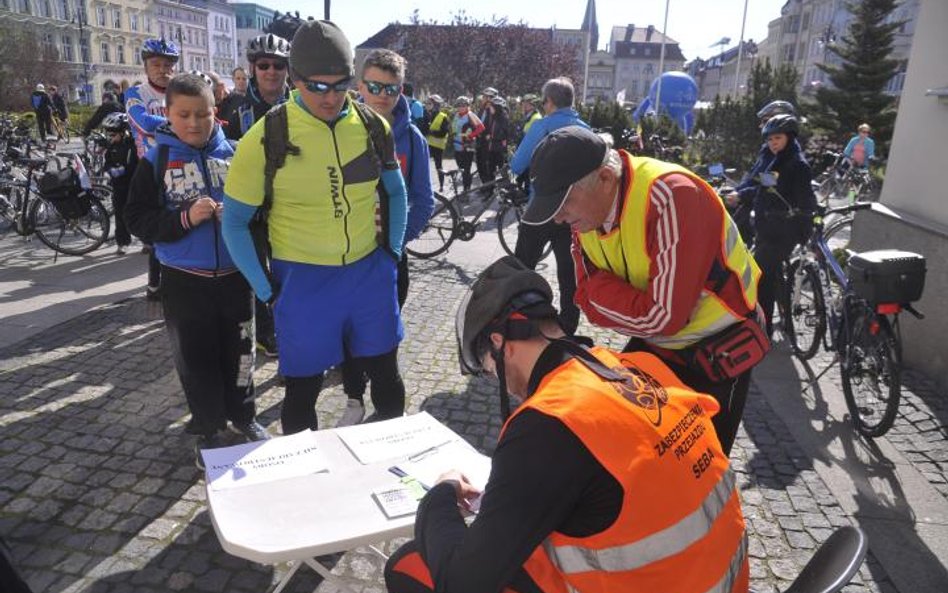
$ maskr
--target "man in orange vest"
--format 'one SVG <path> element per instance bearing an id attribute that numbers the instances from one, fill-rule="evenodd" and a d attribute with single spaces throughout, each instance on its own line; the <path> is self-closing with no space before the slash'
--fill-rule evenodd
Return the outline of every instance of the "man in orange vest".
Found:
<path id="1" fill-rule="evenodd" d="M 505 422 L 493 457 L 490 478 L 482 495 L 457 471 L 446 472 L 422 499 L 416 516 L 415 539 L 397 550 L 386 564 L 385 575 L 388 592 L 517 593 L 592 593 L 654 591 L 744 593 L 748 588 L 747 542 L 735 478 L 709 421 L 719 409 L 715 399 L 687 388 L 657 357 L 646 353 L 624 354 L 582 345 L 562 332 L 548 282 L 509 255 L 488 267 L 475 282 L 457 314 L 457 332 L 463 371 L 497 374 L 503 404 L 508 392 L 523 403 Z M 468 508 L 480 497 L 479 516 L 467 527 L 459 507 Z"/>
<path id="2" fill-rule="evenodd" d="M 577 285 L 575 301 L 591 323 L 625 334 L 631 338 L 624 351 L 648 351 L 661 357 L 682 381 L 695 390 L 713 395 L 723 409 L 713 422 L 725 454 L 729 454 L 737 432 L 750 382 L 750 370 L 767 352 L 770 344 L 758 320 L 757 289 L 761 272 L 717 194 L 707 183 L 681 166 L 614 150 L 592 131 L 576 126 L 562 128 L 547 136 L 534 151 L 530 168 L 534 195 L 522 222 L 539 226 L 552 221 L 571 225 Z"/>

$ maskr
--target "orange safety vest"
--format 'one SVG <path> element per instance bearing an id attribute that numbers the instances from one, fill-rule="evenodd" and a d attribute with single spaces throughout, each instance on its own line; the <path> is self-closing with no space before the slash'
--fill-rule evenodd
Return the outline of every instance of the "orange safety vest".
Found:
<path id="1" fill-rule="evenodd" d="M 710 418 L 720 409 L 715 399 L 687 388 L 657 357 L 646 353 L 620 354 L 596 347 L 590 351 L 603 364 L 624 378 L 622 382 L 607 381 L 576 357 L 548 374 L 535 392 L 507 421 L 528 408 L 559 419 L 573 432 L 624 489 L 620 514 L 608 529 L 587 537 L 570 537 L 556 531 L 550 534 L 523 566 L 545 593 L 629 593 L 659 591 L 666 593 L 743 593 L 748 590 L 749 574 L 746 537 L 736 479 L 714 433 Z"/>
<path id="2" fill-rule="evenodd" d="M 622 204 L 620 220 L 612 231 L 604 234 L 597 230 L 581 233 L 579 239 L 583 251 L 596 268 L 610 271 L 641 291 L 648 289 L 651 260 L 646 243 L 647 231 L 645 223 L 651 203 L 650 194 L 654 181 L 673 173 L 685 175 L 714 195 L 714 191 L 701 179 L 683 167 L 646 157 L 632 157 L 627 153 L 620 151 L 623 161 L 623 168 L 632 178 Z M 747 311 L 754 311 L 757 303 L 757 289 L 761 272 L 720 199 L 714 199 L 722 214 L 722 228 L 712 230 L 720 235 L 719 261 L 740 280 L 746 310 L 734 311 L 715 293 L 704 289 L 690 316 L 688 323 L 674 335 L 654 335 L 646 337 L 648 342 L 660 347 L 671 349 L 684 348 L 718 332 L 745 318 Z"/>

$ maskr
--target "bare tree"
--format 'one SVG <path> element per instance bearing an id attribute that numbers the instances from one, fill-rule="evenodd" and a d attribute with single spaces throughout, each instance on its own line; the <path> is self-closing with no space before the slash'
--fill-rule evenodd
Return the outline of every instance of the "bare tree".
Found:
<path id="1" fill-rule="evenodd" d="M 16 27 L 7 22 L 0 22 L 0 110 L 21 110 L 30 108 L 29 97 L 37 83 L 63 85 L 69 81 L 69 68 L 61 62 L 57 49 L 42 45 L 34 30 L 22 27 Z"/>
<path id="2" fill-rule="evenodd" d="M 581 75 L 575 49 L 554 39 L 552 30 L 531 28 L 522 22 L 513 24 L 502 18 L 495 18 L 489 22 L 482 22 L 461 12 L 454 15 L 450 24 L 441 24 L 434 21 L 423 21 L 416 11 L 409 25 L 399 26 L 395 49 L 403 54 L 409 62 L 409 77 L 417 89 L 426 89 L 449 97 L 464 94 L 472 94 L 487 86 L 498 88 L 504 95 L 516 95 L 539 91 L 544 81 L 556 76 L 567 76 L 579 82 Z"/>

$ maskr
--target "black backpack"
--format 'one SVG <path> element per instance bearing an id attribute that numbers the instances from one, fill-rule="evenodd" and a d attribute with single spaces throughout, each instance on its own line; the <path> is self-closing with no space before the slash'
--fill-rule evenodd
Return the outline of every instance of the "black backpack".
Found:
<path id="1" fill-rule="evenodd" d="M 38 180 L 38 186 L 41 196 L 54 207 L 59 214 L 65 219 L 75 219 L 85 215 L 91 210 L 91 201 L 87 192 L 82 188 L 79 176 L 73 168 L 67 167 L 57 171 L 48 171 Z"/>

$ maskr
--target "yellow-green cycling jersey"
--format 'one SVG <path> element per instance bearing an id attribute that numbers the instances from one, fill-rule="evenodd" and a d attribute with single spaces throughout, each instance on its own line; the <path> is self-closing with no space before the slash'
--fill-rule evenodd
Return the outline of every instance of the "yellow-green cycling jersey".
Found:
<path id="1" fill-rule="evenodd" d="M 448 137 L 450 133 L 450 124 L 448 115 L 442 111 L 438 111 L 432 120 L 429 128 L 429 132 L 426 138 L 430 147 L 437 148 L 443 150 L 446 146 L 448 141 Z"/>
<path id="2" fill-rule="evenodd" d="M 278 170 L 274 180 L 272 206 L 269 213 L 269 238 L 273 257 L 280 260 L 319 265 L 344 265 L 360 260 L 378 247 L 376 232 L 376 188 L 379 178 L 379 169 L 368 139 L 368 131 L 348 99 L 342 115 L 331 125 L 309 114 L 301 106 L 295 90 L 286 105 L 290 143 L 301 148 L 300 156 L 288 156 L 284 166 Z M 265 155 L 262 141 L 265 118 L 261 118 L 245 135 L 231 165 L 224 191 L 229 197 L 252 206 L 260 206 L 263 201 Z"/>

